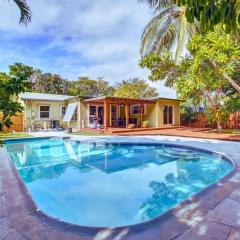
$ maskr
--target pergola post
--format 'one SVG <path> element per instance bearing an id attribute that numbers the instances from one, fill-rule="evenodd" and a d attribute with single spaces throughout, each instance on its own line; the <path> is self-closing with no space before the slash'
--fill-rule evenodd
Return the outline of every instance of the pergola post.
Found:
<path id="1" fill-rule="evenodd" d="M 106 99 L 104 102 L 104 128 L 106 131 L 109 125 L 109 104 Z"/>
<path id="2" fill-rule="evenodd" d="M 126 128 L 128 128 L 129 122 L 129 104 L 126 104 L 125 107 L 125 112 L 126 124 Z"/>
<path id="3" fill-rule="evenodd" d="M 145 105 L 141 104 L 141 109 L 140 122 L 140 127 L 143 127 L 144 111 L 144 106 Z"/>

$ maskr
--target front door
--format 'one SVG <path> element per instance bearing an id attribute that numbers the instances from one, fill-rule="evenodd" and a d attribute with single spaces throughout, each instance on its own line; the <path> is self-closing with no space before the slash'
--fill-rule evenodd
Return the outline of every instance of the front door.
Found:
<path id="1" fill-rule="evenodd" d="M 89 116 L 88 127 L 93 128 L 97 128 L 98 124 L 103 125 L 104 123 L 104 106 L 94 105 L 90 105 L 89 108 Z"/>
<path id="2" fill-rule="evenodd" d="M 172 125 L 173 123 L 173 106 L 164 106 L 164 111 L 163 116 L 164 120 L 163 118 L 164 125 Z"/>

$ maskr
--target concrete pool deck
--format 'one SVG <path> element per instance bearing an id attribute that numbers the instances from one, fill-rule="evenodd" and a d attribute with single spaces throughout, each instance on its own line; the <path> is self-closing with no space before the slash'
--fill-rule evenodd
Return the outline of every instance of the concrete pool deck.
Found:
<path id="1" fill-rule="evenodd" d="M 72 136 L 73 139 L 91 141 L 117 142 L 166 143 L 196 147 L 218 152 L 231 158 L 235 163 L 236 167 L 234 172 L 228 177 L 194 197 L 193 197 L 161 217 L 149 222 L 135 226 L 116 229 L 104 228 L 85 228 L 65 223 L 46 216 L 41 211 L 37 210 L 35 205 L 30 195 L 4 149 L 0 147 L 0 235 L 0 239 L 9 240 L 27 239 L 32 240 L 44 239 L 51 240 L 60 239 L 73 240 L 81 239 L 105 240 L 109 239 L 116 240 L 127 239 L 131 240 L 184 239 L 220 239 L 236 240 L 240 238 L 240 142 L 234 142 L 213 140 L 163 136 L 133 136 L 129 137 L 107 136 L 102 136 L 93 137 L 81 136 Z M 68 136 L 62 133 L 52 133 L 50 132 L 42 136 Z M 41 133 L 36 133 L 36 136 L 41 136 Z"/>

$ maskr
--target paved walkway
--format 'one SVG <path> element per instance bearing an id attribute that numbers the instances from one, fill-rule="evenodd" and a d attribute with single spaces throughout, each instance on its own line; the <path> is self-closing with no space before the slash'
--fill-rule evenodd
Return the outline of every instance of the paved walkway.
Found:
<path id="1" fill-rule="evenodd" d="M 116 135 L 127 136 L 131 136 L 140 135 L 138 136 L 147 135 L 164 135 L 173 136 L 192 137 L 196 138 L 213 139 L 225 140 L 234 141 L 240 141 L 240 134 L 231 134 L 217 133 L 209 132 L 209 129 L 203 128 L 194 128 L 182 127 L 180 128 L 166 129 L 154 130 L 150 130 L 135 132 L 119 133 Z"/>
<path id="2" fill-rule="evenodd" d="M 198 139 L 177 137 L 157 136 L 143 136 L 121 137 L 112 136 L 84 137 L 76 136 L 74 139 L 104 142 L 128 142 L 171 143 L 198 147 L 218 152 L 224 154 L 233 159 L 236 165 L 236 170 L 229 178 L 225 179 L 215 186 L 192 198 L 184 204 L 181 204 L 168 215 L 161 217 L 154 221 L 135 227 L 129 227 L 118 229 L 88 229 L 66 224 L 48 217 L 36 208 L 25 186 L 11 163 L 7 154 L 4 149 L 0 149 L 0 239 L 9 240 L 86 240 L 147 240 L 196 240 L 200 239 L 207 240 L 240 240 L 240 234 L 240 142 L 230 142 L 205 139 Z M 54 133 L 47 133 L 52 136 Z"/>

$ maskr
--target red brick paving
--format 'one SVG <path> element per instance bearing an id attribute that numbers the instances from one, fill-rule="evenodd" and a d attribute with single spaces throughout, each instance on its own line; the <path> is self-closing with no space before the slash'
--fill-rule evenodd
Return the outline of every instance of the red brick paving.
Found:
<path id="1" fill-rule="evenodd" d="M 188 137 L 197 138 L 212 139 L 223 140 L 236 141 L 240 141 L 240 134 L 233 134 L 217 133 L 209 132 L 210 129 L 202 128 L 197 128 L 179 127 L 181 128 L 176 128 L 162 129 L 154 130 L 154 129 L 142 131 L 128 132 L 116 133 L 117 135 L 126 136 L 145 135 L 160 135 L 175 136 Z"/>

